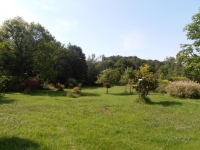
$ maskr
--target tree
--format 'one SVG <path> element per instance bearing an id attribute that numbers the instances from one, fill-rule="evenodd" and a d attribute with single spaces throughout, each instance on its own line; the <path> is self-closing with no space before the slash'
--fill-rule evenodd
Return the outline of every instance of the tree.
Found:
<path id="1" fill-rule="evenodd" d="M 180 61 L 177 60 L 173 57 L 166 57 L 165 62 L 164 60 L 164 65 L 159 68 L 160 78 L 165 79 L 172 78 L 170 77 L 184 76 L 184 74 L 183 69 L 184 69 Z"/>
<path id="2" fill-rule="evenodd" d="M 57 73 L 56 81 L 58 84 L 58 82 L 62 84 L 65 84 L 65 86 L 68 86 L 67 80 L 73 77 L 72 75 L 73 69 L 71 65 L 71 64 L 75 63 L 74 60 L 74 59 L 78 58 L 78 56 L 76 52 L 74 51 L 68 51 L 63 45 L 63 48 L 59 50 L 55 63 L 55 70 Z"/>
<path id="3" fill-rule="evenodd" d="M 72 74 L 73 78 L 75 78 L 78 82 L 83 83 L 85 83 L 87 79 L 87 66 L 85 54 L 83 53 L 81 47 L 75 46 L 77 45 L 71 45 L 70 42 L 67 48 L 68 51 L 72 54 L 74 54 L 74 58 L 72 55 L 71 60 L 73 57 L 73 62 L 70 63 L 72 64 L 70 64 L 73 70 L 72 69 Z M 75 52 L 76 54 L 73 53 Z"/>
<path id="4" fill-rule="evenodd" d="M 110 85 L 117 84 L 119 82 L 120 76 L 120 71 L 117 69 L 106 69 L 104 70 L 98 75 L 96 83 L 99 84 L 99 83 L 103 83 L 105 85 L 106 89 L 106 93 L 108 93 L 108 87 L 109 89 Z"/>
<path id="5" fill-rule="evenodd" d="M 125 94 L 126 92 L 126 86 L 129 82 L 130 92 L 131 93 L 132 88 L 132 84 L 130 83 L 133 83 L 135 76 L 135 72 L 132 68 L 128 67 L 127 67 L 124 72 L 124 73 L 121 77 L 119 82 L 123 84 L 125 84 Z"/>
<path id="6" fill-rule="evenodd" d="M 90 57 L 89 55 L 86 61 L 88 70 L 87 76 L 88 80 L 87 78 L 87 84 L 90 85 L 94 85 L 95 81 L 97 80 L 97 76 L 99 73 L 98 69 L 97 68 L 98 58 L 96 58 L 95 54 L 92 54 Z"/>
<path id="7" fill-rule="evenodd" d="M 154 75 L 147 75 L 141 79 L 139 79 L 138 83 L 134 87 L 139 94 L 142 99 L 146 101 L 144 102 L 150 102 L 150 101 L 147 97 L 147 96 L 150 91 L 154 91 L 158 86 L 158 84 L 157 77 Z"/>
<path id="8" fill-rule="evenodd" d="M 134 86 L 135 90 L 139 93 L 139 99 L 143 100 L 148 103 L 150 102 L 150 99 L 146 97 L 150 91 L 154 91 L 158 86 L 157 76 L 151 72 L 150 71 L 150 66 L 146 64 L 142 66 L 141 66 L 139 71 L 136 73 L 135 82 L 137 82 L 136 86 L 135 84 Z"/>
<path id="9" fill-rule="evenodd" d="M 185 26 L 184 31 L 188 31 L 186 35 L 189 40 L 193 40 L 193 43 L 191 44 L 181 44 L 181 49 L 182 49 L 177 55 L 177 59 L 183 63 L 185 71 L 187 77 L 193 80 L 200 82 L 200 77 L 199 73 L 200 69 L 200 10 L 199 8 L 199 12 L 192 17 L 192 20 L 193 22 Z"/>
<path id="10" fill-rule="evenodd" d="M 39 24 L 25 22 L 22 18 L 18 17 L 17 18 L 6 20 L 0 28 L 0 56 L 1 70 L 5 75 L 16 76 L 20 77 L 22 81 L 23 80 L 28 77 L 32 77 L 38 75 L 45 79 L 53 78 L 55 72 L 53 71 L 54 63 L 53 65 L 54 59 L 55 46 L 54 48 L 55 41 L 54 37 L 43 27 Z"/>

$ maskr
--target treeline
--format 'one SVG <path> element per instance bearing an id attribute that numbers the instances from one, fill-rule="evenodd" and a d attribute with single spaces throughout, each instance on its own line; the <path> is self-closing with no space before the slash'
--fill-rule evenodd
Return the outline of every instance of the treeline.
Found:
<path id="1" fill-rule="evenodd" d="M 94 53 L 86 58 L 81 47 L 75 45 L 69 44 L 66 46 L 55 39 L 44 27 L 37 23 L 28 23 L 18 16 L 13 19 L 6 20 L 0 28 L 0 71 L 1 79 L 0 77 L 1 88 L 2 86 L 8 91 L 15 91 L 20 89 L 22 83 L 28 78 L 34 78 L 41 85 L 45 83 L 51 83 L 55 84 L 58 83 L 63 84 L 67 87 L 71 86 L 75 86 L 79 83 L 86 85 L 96 85 L 97 77 L 103 70 L 110 69 L 117 69 L 120 75 L 123 76 L 128 67 L 134 70 L 139 70 L 141 66 L 147 65 L 150 66 L 149 72 L 156 73 L 158 78 L 163 79 L 170 79 L 171 77 L 184 76 L 186 75 L 184 71 L 184 65 L 173 57 L 168 57 L 165 61 L 151 60 L 147 60 L 141 59 L 135 56 L 124 57 L 122 56 L 113 56 L 107 57 L 103 55 L 96 57 Z"/>
<path id="2" fill-rule="evenodd" d="M 85 83 L 87 79 L 87 67 L 85 54 L 83 53 L 81 48 L 75 45 L 70 45 L 66 46 L 62 44 L 58 41 L 42 26 L 33 22 L 29 23 L 25 21 L 19 17 L 12 19 L 6 20 L 0 28 L 0 66 L 1 82 L 4 87 L 9 91 L 14 91 L 20 89 L 20 84 L 25 80 L 30 77 L 35 79 L 41 84 L 45 82 L 58 83 L 58 82 L 64 84 L 68 87 L 69 80 L 78 82 Z"/>

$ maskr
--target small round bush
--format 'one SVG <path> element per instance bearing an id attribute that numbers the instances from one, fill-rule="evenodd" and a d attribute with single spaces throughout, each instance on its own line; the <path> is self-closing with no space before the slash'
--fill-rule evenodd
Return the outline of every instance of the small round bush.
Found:
<path id="1" fill-rule="evenodd" d="M 21 85 L 24 89 L 25 92 L 30 93 L 35 90 L 39 87 L 39 83 L 38 82 L 35 78 L 29 77 L 28 78 L 24 80 L 21 84 Z"/>

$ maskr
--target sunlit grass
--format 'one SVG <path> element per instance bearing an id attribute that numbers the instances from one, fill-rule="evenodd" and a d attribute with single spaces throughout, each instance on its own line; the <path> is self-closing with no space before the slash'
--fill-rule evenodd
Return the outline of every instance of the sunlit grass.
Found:
<path id="1" fill-rule="evenodd" d="M 106 94 L 106 89 L 102 87 L 93 88 L 87 87 L 82 89 L 83 96 L 76 98 L 69 98 L 64 96 L 63 92 L 57 91 L 38 91 L 30 95 L 18 93 L 6 93 L 3 99 L 0 100 L 0 149 L 27 149 L 70 150 L 127 150 L 135 149 L 139 150 L 174 149 L 199 149 L 200 145 L 200 103 L 198 100 L 182 99 L 175 99 L 164 95 L 154 94 L 150 94 L 151 104 L 136 103 L 137 96 L 135 92 L 132 94 L 124 94 L 124 87 L 116 87 L 109 88 L 109 94 Z"/>

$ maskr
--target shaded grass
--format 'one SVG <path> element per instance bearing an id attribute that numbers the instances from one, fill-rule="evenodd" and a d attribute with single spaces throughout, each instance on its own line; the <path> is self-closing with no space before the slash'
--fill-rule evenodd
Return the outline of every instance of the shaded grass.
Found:
<path id="1" fill-rule="evenodd" d="M 17 137 L 4 137 L 0 138 L 0 146 L 2 149 L 3 150 L 22 150 L 35 149 L 39 149 L 39 145 L 36 143 L 31 141 L 31 140 L 19 138 Z"/>
<path id="2" fill-rule="evenodd" d="M 41 149 L 64 150 L 68 149 L 73 150 L 87 149 L 100 150 L 107 149 L 121 150 L 138 149 L 136 150 L 167 149 L 198 149 L 200 145 L 199 141 L 200 139 L 200 103 L 198 100 L 180 99 L 171 98 L 164 95 L 153 94 L 149 95 L 152 102 L 150 105 L 135 102 L 135 100 L 138 96 L 137 94 L 120 96 L 116 93 L 123 93 L 124 87 L 113 87 L 109 89 L 109 94 L 106 94 L 106 88 L 83 88 L 84 96 L 74 99 L 62 95 L 62 92 L 56 91 L 38 91 L 32 95 L 28 95 L 17 93 L 7 93 L 3 99 L 4 103 L 0 104 L 0 149 L 5 149 L 6 145 L 5 141 L 11 145 L 16 145 L 12 138 L 19 143 L 17 147 L 24 142 L 27 149 Z M 4 101 L 15 100 L 9 104 Z"/>

